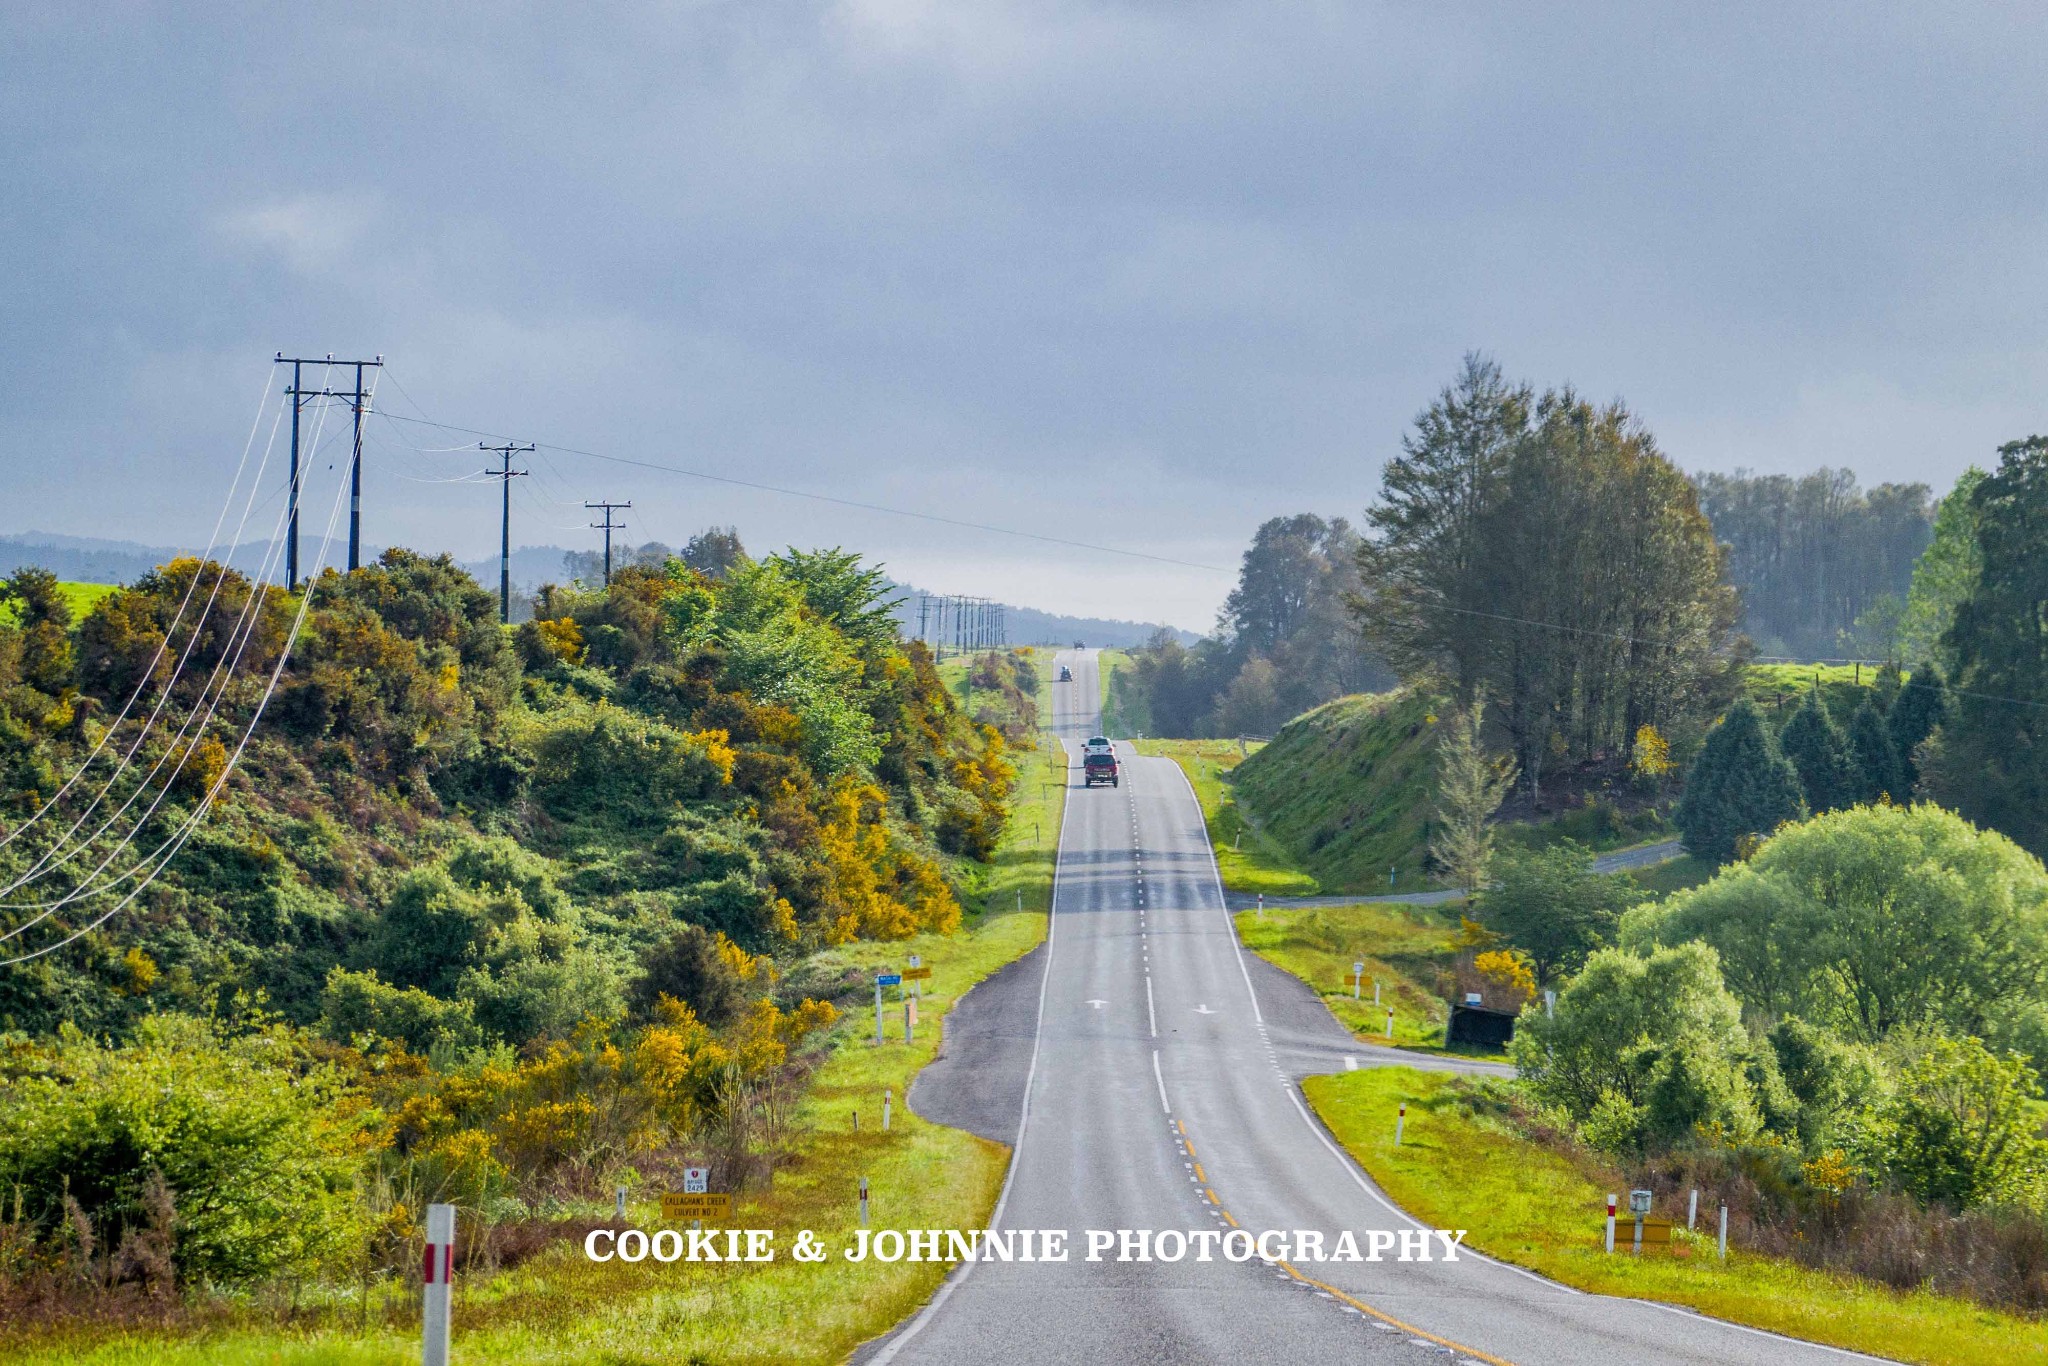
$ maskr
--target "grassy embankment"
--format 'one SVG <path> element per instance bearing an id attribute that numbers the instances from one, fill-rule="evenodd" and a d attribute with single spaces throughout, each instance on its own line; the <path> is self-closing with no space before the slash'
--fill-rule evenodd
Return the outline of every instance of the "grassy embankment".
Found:
<path id="1" fill-rule="evenodd" d="M 1739 1323 L 1907 1361 L 1979 1366 L 2048 1358 L 2048 1324 L 1924 1292 L 1902 1293 L 1733 1248 L 1725 1265 L 1716 1258 L 1712 1237 L 1679 1234 L 1681 1253 L 1609 1256 L 1601 1250 L 1602 1211 L 1607 1193 L 1627 1190 L 1624 1175 L 1522 1137 L 1485 1083 L 1399 1067 L 1309 1078 L 1304 1084 L 1306 1096 L 1336 1137 L 1390 1197 L 1428 1225 L 1468 1229 L 1470 1246 L 1583 1289 L 1678 1304 Z M 1410 1102 L 1403 1144 L 1392 1145 L 1393 1115 L 1400 1101 Z"/>
<path id="2" fill-rule="evenodd" d="M 1143 699 L 1127 681 L 1135 666 L 1129 652 L 1106 648 L 1098 651 L 1098 675 L 1100 684 L 1103 733 L 1113 738 L 1125 738 L 1146 733 L 1151 724 Z"/>
<path id="3" fill-rule="evenodd" d="M 919 1119 L 904 1102 L 911 1079 L 937 1052 L 944 1015 L 971 986 L 1023 954 L 1043 939 L 1065 786 L 1040 780 L 1053 760 L 1042 750 L 1022 753 L 1013 820 L 991 866 L 974 876 L 968 927 L 952 937 L 926 936 L 900 943 L 860 943 L 829 951 L 816 966 L 871 971 L 902 966 L 913 951 L 930 967 L 915 1042 L 904 1044 L 902 1008 L 891 1001 L 885 1046 L 874 1047 L 872 1010 L 851 1009 L 833 1029 L 827 1056 L 811 1075 L 791 1118 L 795 1156 L 777 1175 L 773 1189 L 739 1198 L 733 1226 L 776 1229 L 779 1260 L 761 1265 L 591 1264 L 574 1244 L 563 1244 L 497 1276 L 462 1276 L 456 1285 L 456 1356 L 470 1363 L 638 1363 L 706 1361 L 725 1363 L 831 1363 L 916 1309 L 935 1289 L 946 1269 L 939 1264 L 794 1263 L 786 1255 L 798 1230 L 809 1229 L 835 1249 L 851 1241 L 859 1177 L 870 1179 L 875 1227 L 970 1228 L 986 1223 L 1008 1160 L 1005 1146 Z M 66 1338 L 0 1345 L 5 1360 L 68 1366 L 279 1366 L 395 1366 L 417 1360 L 416 1299 L 403 1295 L 400 1321 L 354 1332 L 354 1300 L 345 1294 L 321 1327 L 282 1329 L 252 1305 L 247 1320 L 177 1337 L 85 1328 Z M 633 1205 L 633 1223 L 651 1229 L 659 1224 L 658 1191 Z M 878 1132 L 884 1086 L 896 1093 L 891 1131 Z"/>

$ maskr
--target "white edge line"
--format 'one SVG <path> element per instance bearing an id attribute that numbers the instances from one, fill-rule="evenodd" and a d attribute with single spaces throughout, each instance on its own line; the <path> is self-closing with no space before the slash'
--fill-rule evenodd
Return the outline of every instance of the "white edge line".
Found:
<path id="1" fill-rule="evenodd" d="M 1218 897 L 1219 909 L 1225 921 L 1225 927 L 1240 968 L 1254 1012 L 1255 1022 L 1263 1026 L 1263 1017 L 1245 960 L 1243 951 L 1220 876 L 1220 872 L 1199 799 L 1186 772 L 1177 761 L 1168 757 L 1165 761 L 1182 779 L 1201 829 L 1201 846 L 1211 865 L 1212 877 Z"/>
<path id="2" fill-rule="evenodd" d="M 1159 1051 L 1155 1048 L 1152 1053 L 1152 1060 L 1155 1077 L 1158 1087 L 1163 1111 L 1170 1116 L 1172 1112 L 1163 1081 Z"/>
<path id="3" fill-rule="evenodd" d="M 1154 996 L 1151 978 L 1148 973 L 1145 980 L 1147 998 L 1148 1020 L 1151 1037 L 1157 1039 L 1156 1016 L 1154 1005 Z"/>
<path id="4" fill-rule="evenodd" d="M 1679 1306 L 1625 1296 L 1608 1296 L 1571 1287 L 1524 1268 L 1466 1248 L 1463 1254 L 1565 1294 L 1645 1306 L 1698 1322 L 1713 1323 L 1742 1332 L 1865 1361 L 1884 1361 L 1888 1359 L 1765 1330 Z M 1390 1200 L 1366 1179 L 1354 1160 L 1338 1146 L 1304 1106 L 1298 1087 L 1290 1083 L 1286 1088 L 1291 1102 L 1304 1122 L 1362 1191 L 1390 1212 L 1418 1228 L 1428 1227 Z M 1233 918 L 1228 906 L 1204 815 L 1202 844 L 1211 864 L 1212 874 L 1256 1016 L 1260 1013 Z M 1183 779 L 1198 816 L 1202 816 L 1199 800 L 1178 761 L 1168 760 Z"/>
<path id="5" fill-rule="evenodd" d="M 999 1228 L 1019 1162 L 1030 1112 L 1030 1103 L 1038 1061 L 1047 992 L 1052 976 L 1057 904 L 1069 826 L 1065 820 L 1067 801 L 1063 796 L 1060 835 L 1056 855 L 1055 875 L 1048 901 L 1045 963 L 1039 992 L 1031 1058 L 1024 1089 L 1017 1134 L 1003 1185 L 988 1224 L 990 1229 Z M 972 1260 L 960 1263 L 910 1323 L 889 1338 L 869 1361 L 868 1366 L 888 1366 L 904 1345 L 916 1336 L 978 1264 Z M 1062 737 L 1060 744 L 1067 758 L 1066 785 L 1071 792 L 1072 757 Z"/>

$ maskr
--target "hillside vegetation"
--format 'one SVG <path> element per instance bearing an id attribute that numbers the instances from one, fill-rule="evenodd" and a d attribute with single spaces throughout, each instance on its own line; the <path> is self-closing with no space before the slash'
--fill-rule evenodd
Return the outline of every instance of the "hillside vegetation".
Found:
<path id="1" fill-rule="evenodd" d="M 1250 820 L 1291 854 L 1296 864 L 1325 891 L 1388 891 L 1390 869 L 1396 870 L 1395 891 L 1425 887 L 1423 854 L 1435 780 L 1431 722 L 1434 699 L 1416 691 L 1343 697 L 1303 714 L 1232 771 L 1232 790 Z"/>
<path id="2" fill-rule="evenodd" d="M 709 1165 L 716 1187 L 805 1218 L 843 1217 L 837 1194 L 800 1194 L 858 1157 L 819 1147 L 840 1098 L 907 1081 L 920 1054 L 859 1058 L 864 977 L 912 947 L 943 975 L 944 1000 L 1035 941 L 1057 833 L 1057 789 L 1034 783 L 1030 826 L 1012 828 L 1019 762 L 1029 759 L 1034 661 L 1010 653 L 979 658 L 1002 729 L 967 716 L 921 645 L 898 640 L 878 570 L 839 550 L 738 559 L 708 575 L 680 559 L 618 571 L 608 589 L 544 589 L 532 622 L 501 628 L 495 599 L 450 561 L 394 550 L 357 572 L 323 574 L 299 597 L 210 563 L 177 559 L 79 614 L 57 580 L 29 569 L 0 584 L 0 833 L 0 1044 L 0 1316 L 16 1334 L 263 1317 L 277 1286 L 352 1323 L 405 1314 L 426 1202 L 456 1203 L 475 1272 L 530 1259 L 609 1210 L 615 1185 L 666 1187 L 682 1164 Z M 724 1331 L 758 1331 L 776 1359 L 835 1358 L 919 1292 L 914 1275 L 856 1293 L 835 1341 L 798 1340 L 802 1316 L 759 1296 Z M 904 1125 L 916 1160 L 864 1156 L 908 1181 L 926 1159 L 961 1178 L 932 1187 L 934 1219 L 970 1224 L 984 1216 L 996 1159 Z M 505 1318 L 558 1331 L 561 1300 L 593 1289 L 575 1277 Z M 1027 914 L 981 921 L 989 900 Z"/>

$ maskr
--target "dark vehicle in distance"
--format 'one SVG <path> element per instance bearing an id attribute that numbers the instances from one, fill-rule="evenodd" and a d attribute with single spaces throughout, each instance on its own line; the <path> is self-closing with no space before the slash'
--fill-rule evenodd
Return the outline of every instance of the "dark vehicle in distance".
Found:
<path id="1" fill-rule="evenodd" d="M 1069 666 L 1062 665 L 1059 669 L 1058 674 L 1058 682 L 1068 682 L 1072 681 L 1072 675 Z"/>
<path id="2" fill-rule="evenodd" d="M 1113 749 L 1105 748 L 1086 752 L 1083 760 L 1084 786 L 1091 787 L 1105 782 L 1114 787 L 1119 785 L 1119 765 Z"/>

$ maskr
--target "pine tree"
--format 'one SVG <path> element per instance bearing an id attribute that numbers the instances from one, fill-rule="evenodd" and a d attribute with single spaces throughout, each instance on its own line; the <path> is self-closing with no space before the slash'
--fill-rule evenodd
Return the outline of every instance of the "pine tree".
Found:
<path id="1" fill-rule="evenodd" d="M 1909 795 L 1906 781 L 1885 715 L 1878 707 L 1874 698 L 1866 698 L 1852 719 L 1849 734 L 1853 804 L 1875 803 L 1881 799 L 1903 802 Z"/>
<path id="2" fill-rule="evenodd" d="M 1709 733 L 1691 769 L 1676 820 L 1689 852 L 1717 863 L 1732 861 L 1745 836 L 1767 836 L 1780 824 L 1802 818 L 1805 813 L 1798 774 L 1777 747 L 1750 702 L 1738 702 Z"/>
<path id="3" fill-rule="evenodd" d="M 1947 685 L 1938 667 L 1930 660 L 1915 667 L 1908 682 L 1890 708 L 1887 722 L 1909 797 L 1918 790 L 1919 778 L 1915 752 L 1945 718 L 1948 708 Z"/>
<path id="4" fill-rule="evenodd" d="M 1487 756 L 1480 738 L 1484 704 L 1477 702 L 1447 718 L 1439 734 L 1437 828 L 1429 844 L 1431 857 L 1452 884 L 1474 891 L 1484 887 L 1493 848 L 1493 831 L 1488 822 L 1516 778 L 1512 760 L 1496 760 Z"/>
<path id="5" fill-rule="evenodd" d="M 1856 788 L 1847 740 L 1820 700 L 1818 689 L 1809 691 L 1804 702 L 1784 728 L 1779 738 L 1779 748 L 1798 774 L 1809 809 L 1816 813 L 1851 805 Z"/>

